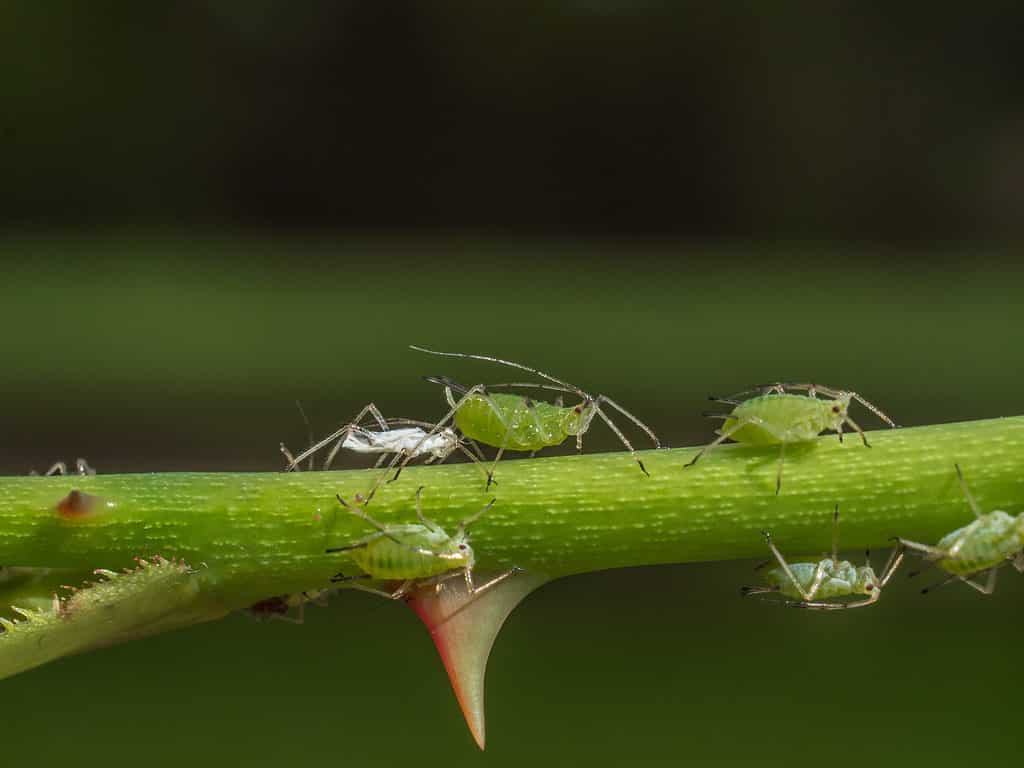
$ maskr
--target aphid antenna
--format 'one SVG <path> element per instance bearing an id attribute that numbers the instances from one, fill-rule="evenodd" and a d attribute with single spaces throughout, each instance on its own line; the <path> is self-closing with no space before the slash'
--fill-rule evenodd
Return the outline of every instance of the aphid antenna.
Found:
<path id="1" fill-rule="evenodd" d="M 733 399 L 732 397 L 724 397 L 713 395 L 709 395 L 708 398 L 709 401 L 719 403 L 736 406 L 740 405 L 741 401 Z"/>
<path id="2" fill-rule="evenodd" d="M 496 498 L 492 498 L 484 507 L 477 512 L 461 521 L 457 526 L 457 530 L 463 534 L 465 534 L 468 527 L 474 523 L 494 506 L 496 502 Z"/>
<path id="3" fill-rule="evenodd" d="M 422 509 L 421 495 L 425 486 L 420 485 L 417 489 L 415 496 L 416 511 L 418 520 L 429 529 L 435 532 L 443 530 L 438 524 L 424 515 Z"/>
<path id="4" fill-rule="evenodd" d="M 895 429 L 898 425 L 887 415 L 880 409 L 855 392 L 847 392 L 852 398 L 872 412 L 879 418 L 891 427 Z"/>
<path id="5" fill-rule="evenodd" d="M 543 372 L 525 365 L 490 356 L 462 353 L 436 351 L 410 344 L 410 349 L 434 355 L 477 360 L 491 362 L 526 371 L 554 383 L 565 387 L 581 396 L 587 396 L 585 392 L 574 385 Z"/>
<path id="6" fill-rule="evenodd" d="M 711 411 L 703 411 L 701 414 L 702 417 L 710 418 L 725 419 L 729 419 L 731 416 L 731 414 Z"/>
<path id="7" fill-rule="evenodd" d="M 487 384 L 487 389 L 506 388 L 531 388 L 573 394 L 579 394 L 576 390 L 551 384 L 544 384 L 529 382 L 517 382 L 513 383 L 507 383 Z"/>
<path id="8" fill-rule="evenodd" d="M 361 519 L 375 527 L 379 532 L 394 543 L 408 547 L 410 546 L 390 533 L 386 526 L 368 515 L 365 511 L 349 505 L 339 494 L 335 495 L 340 504 L 351 514 Z M 356 548 L 364 545 L 355 545 L 332 550 L 326 550 L 329 552 Z"/>
<path id="9" fill-rule="evenodd" d="M 982 518 L 982 513 L 980 507 L 970 491 L 963 476 L 962 472 L 958 464 L 954 464 L 961 489 L 970 507 L 976 518 Z"/>
<path id="10" fill-rule="evenodd" d="M 433 376 L 425 375 L 421 377 L 426 382 L 440 385 L 451 389 L 460 394 L 465 394 L 469 388 L 462 384 L 446 376 Z"/>

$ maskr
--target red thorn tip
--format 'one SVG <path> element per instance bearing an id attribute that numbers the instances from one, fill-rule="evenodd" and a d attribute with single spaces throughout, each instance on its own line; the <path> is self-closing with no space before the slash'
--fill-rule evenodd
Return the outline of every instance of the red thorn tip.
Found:
<path id="1" fill-rule="evenodd" d="M 448 673 L 453 689 L 472 735 L 481 750 L 485 747 L 484 679 L 490 650 L 505 620 L 515 607 L 531 592 L 548 581 L 549 577 L 531 573 L 517 573 L 486 591 L 470 595 L 463 579 L 450 579 L 439 591 L 430 586 L 419 589 L 406 601 L 427 627 Z M 477 583 L 485 583 L 489 576 L 478 573 Z"/>

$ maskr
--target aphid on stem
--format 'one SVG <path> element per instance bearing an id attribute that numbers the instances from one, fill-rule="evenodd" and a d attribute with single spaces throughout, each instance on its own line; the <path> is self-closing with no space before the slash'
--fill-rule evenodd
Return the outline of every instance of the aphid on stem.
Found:
<path id="1" fill-rule="evenodd" d="M 974 521 L 942 537 L 936 545 L 932 546 L 900 538 L 899 545 L 920 553 L 928 563 L 933 564 L 950 575 L 946 579 L 923 589 L 922 594 L 954 581 L 962 581 L 984 595 L 994 592 L 999 568 L 1009 563 L 1019 572 L 1024 572 L 1024 513 L 1014 516 L 999 510 L 984 514 L 967 486 L 959 465 L 954 464 L 958 479 L 966 501 L 975 517 Z M 988 577 L 984 583 L 975 582 L 972 577 L 984 574 Z"/>
<path id="2" fill-rule="evenodd" d="M 786 606 L 820 610 L 837 610 L 869 606 L 880 598 L 882 590 L 902 561 L 904 554 L 902 546 L 894 549 L 880 576 L 876 576 L 870 563 L 870 550 L 866 554 L 865 565 L 858 567 L 847 561 L 838 559 L 838 530 L 839 510 L 838 503 L 834 509 L 831 557 L 815 562 L 788 563 L 773 542 L 770 532 L 762 532 L 778 565 L 765 571 L 764 576 L 767 586 L 744 586 L 741 591 L 744 596 L 777 593 L 791 599 L 784 602 Z M 863 599 L 844 601 L 847 597 L 858 597 Z M 771 564 L 770 559 L 758 568 Z"/>
<path id="3" fill-rule="evenodd" d="M 475 555 L 469 543 L 467 528 L 489 510 L 495 503 L 494 498 L 478 512 L 460 522 L 454 535 L 449 536 L 440 525 L 425 517 L 422 510 L 422 485 L 416 492 L 416 509 L 418 524 L 385 525 L 370 517 L 365 511 L 351 506 L 337 495 L 338 502 L 351 514 L 371 524 L 378 531 L 350 545 L 328 549 L 328 553 L 346 552 L 365 574 L 357 577 L 347 577 L 339 574 L 332 579 L 335 583 L 348 582 L 351 587 L 393 599 L 400 599 L 419 587 L 432 585 L 439 591 L 448 579 L 463 576 L 469 595 L 479 594 L 521 570 L 516 566 L 481 585 L 476 585 L 473 579 Z M 384 590 L 356 583 L 357 578 L 401 583 L 394 590 Z"/>
<path id="4" fill-rule="evenodd" d="M 440 356 L 462 358 L 490 362 L 525 371 L 541 378 L 547 383 L 525 382 L 474 385 L 465 387 L 446 377 L 425 377 L 427 381 L 443 385 L 450 410 L 437 424 L 431 434 L 438 432 L 451 420 L 466 438 L 499 449 L 488 473 L 488 488 L 493 479 L 494 468 L 506 450 L 535 452 L 544 448 L 561 444 L 570 437 L 576 437 L 577 450 L 582 450 L 583 435 L 588 431 L 595 416 L 600 417 L 628 449 L 644 475 L 648 473 L 632 444 L 604 410 L 602 406 L 610 406 L 628 419 L 647 434 L 656 448 L 661 447 L 658 438 L 650 428 L 606 395 L 591 395 L 574 385 L 533 368 L 491 356 L 437 351 L 411 345 L 414 350 Z M 525 395 L 505 393 L 491 393 L 492 389 L 536 389 L 561 393 L 554 404 L 535 400 Z M 580 398 L 581 402 L 574 406 L 562 406 L 562 396 L 566 394 Z M 396 471 L 395 478 L 410 459 L 406 458 Z"/>
<path id="5" fill-rule="evenodd" d="M 836 431 L 842 443 L 844 426 L 848 425 L 860 434 L 865 447 L 871 447 L 862 429 L 848 414 L 849 405 L 854 399 L 891 427 L 896 427 L 895 423 L 882 411 L 855 392 L 835 389 L 815 384 L 776 383 L 762 386 L 724 398 L 710 397 L 712 401 L 735 406 L 729 413 L 704 412 L 705 417 L 724 419 L 723 426 L 715 431 L 720 436 L 699 451 L 685 467 L 693 466 L 706 453 L 711 451 L 727 439 L 753 446 L 780 445 L 780 455 L 776 479 L 776 496 L 780 492 L 787 444 L 807 443 L 826 430 Z M 795 394 L 787 390 L 793 390 L 807 394 Z M 830 399 L 818 399 L 819 393 Z M 741 399 L 747 395 L 754 395 L 747 399 Z"/>
<path id="6" fill-rule="evenodd" d="M 298 469 L 300 463 L 334 442 L 324 462 L 323 469 L 329 469 L 338 452 L 343 449 L 363 454 L 380 454 L 375 467 L 380 467 L 388 455 L 396 454 L 396 460 L 426 457 L 426 463 L 443 462 L 457 449 L 478 465 L 482 458 L 476 445 L 459 437 L 454 430 L 449 428 L 434 432 L 435 425 L 429 422 L 398 418 L 386 419 L 374 403 L 368 403 L 354 419 L 294 457 L 282 443 L 280 449 L 288 462 L 285 472 Z M 368 429 L 363 423 L 369 415 L 379 430 Z M 476 450 L 478 455 L 472 453 L 464 446 L 467 441 Z"/>

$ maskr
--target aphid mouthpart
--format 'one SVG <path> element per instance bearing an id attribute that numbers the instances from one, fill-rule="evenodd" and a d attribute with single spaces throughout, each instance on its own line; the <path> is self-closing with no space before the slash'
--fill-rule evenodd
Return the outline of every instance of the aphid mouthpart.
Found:
<path id="1" fill-rule="evenodd" d="M 786 445 L 808 443 L 825 431 L 834 431 L 842 443 L 844 425 L 857 431 L 866 447 L 871 447 L 861 427 L 848 414 L 849 403 L 854 400 L 865 406 L 891 427 L 897 426 L 886 414 L 856 393 L 815 384 L 781 383 L 763 385 L 723 398 L 711 396 L 711 400 L 736 406 L 729 414 L 705 413 L 712 418 L 724 418 L 723 424 L 716 431 L 719 437 L 700 450 L 684 467 L 691 467 L 704 455 L 728 439 L 753 446 L 779 445 L 780 453 L 776 481 L 776 496 L 781 492 Z M 819 394 L 831 399 L 819 399 Z"/>

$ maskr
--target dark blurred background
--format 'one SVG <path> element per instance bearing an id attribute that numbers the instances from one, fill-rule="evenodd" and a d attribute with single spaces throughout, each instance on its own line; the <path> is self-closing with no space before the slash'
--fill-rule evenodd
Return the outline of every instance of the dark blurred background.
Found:
<path id="1" fill-rule="evenodd" d="M 443 413 L 439 392 L 418 377 L 443 372 L 472 383 L 505 378 L 499 370 L 432 359 L 404 349 L 410 343 L 508 356 L 618 399 L 673 445 L 702 444 L 712 432 L 700 415 L 706 396 L 774 379 L 813 379 L 860 391 L 907 425 L 1020 414 L 1024 209 L 1024 9 L 995 1 L 958 12 L 917 4 L 618 2 L 418 3 L 195 0 L 175 3 L 11 2 L 0 4 L 0 473 L 20 474 L 84 455 L 101 471 L 279 470 L 278 440 L 298 448 L 307 440 L 298 399 L 319 436 L 374 400 L 386 414 L 431 419 Z M 358 763 L 674 765 L 892 762 L 906 754 L 938 766 L 1016 754 L 1020 578 L 1008 573 L 991 599 L 953 588 L 923 598 L 900 577 L 877 607 L 837 617 L 776 610 L 738 599 L 737 587 L 756 577 L 745 561 L 602 573 L 555 582 L 523 604 L 497 643 L 489 677 L 489 752 L 477 755 L 426 634 L 404 607 L 345 593 L 299 627 L 257 624 L 243 617 L 72 659 L 2 682 L 8 704 L 0 729 L 5 756 L 13 762 L 158 765 L 334 761 Z M 618 450 L 616 439 L 595 427 L 586 450 Z M 828 548 L 828 510 L 822 510 L 822 550 Z"/>

